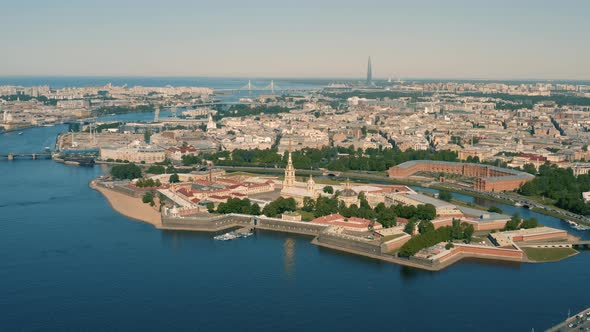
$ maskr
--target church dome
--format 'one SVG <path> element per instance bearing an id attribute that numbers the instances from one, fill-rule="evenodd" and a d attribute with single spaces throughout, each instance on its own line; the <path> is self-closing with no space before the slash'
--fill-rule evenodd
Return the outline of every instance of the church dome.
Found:
<path id="1" fill-rule="evenodd" d="M 340 196 L 347 197 L 355 197 L 359 195 L 354 191 L 355 190 L 350 189 L 345 189 L 341 192 Z"/>
<path id="2" fill-rule="evenodd" d="M 342 192 L 341 190 L 340 196 L 345 197 L 357 197 L 358 195 L 358 193 L 354 191 L 351 187 L 349 179 L 347 179 L 346 185 L 344 190 Z"/>

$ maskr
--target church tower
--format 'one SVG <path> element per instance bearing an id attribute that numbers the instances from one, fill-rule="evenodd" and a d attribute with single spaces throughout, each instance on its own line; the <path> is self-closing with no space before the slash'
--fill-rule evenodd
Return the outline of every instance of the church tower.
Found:
<path id="1" fill-rule="evenodd" d="M 208 116 L 208 122 L 206 127 L 207 131 L 208 132 L 216 129 L 217 128 L 216 124 L 213 120 L 211 113 L 209 113 Z"/>
<path id="2" fill-rule="evenodd" d="M 284 188 L 288 188 L 294 186 L 295 180 L 295 170 L 293 166 L 292 160 L 291 147 L 291 141 L 289 141 L 288 160 L 287 166 L 286 166 L 284 179 L 283 186 Z"/>
<path id="3" fill-rule="evenodd" d="M 313 196 L 315 193 L 315 181 L 313 179 L 311 173 L 309 179 L 307 182 L 307 190 L 309 194 Z"/>

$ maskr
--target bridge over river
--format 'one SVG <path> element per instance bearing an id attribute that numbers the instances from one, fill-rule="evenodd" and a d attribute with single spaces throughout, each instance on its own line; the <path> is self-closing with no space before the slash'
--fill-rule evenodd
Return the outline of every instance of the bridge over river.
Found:
<path id="1" fill-rule="evenodd" d="M 45 159 L 51 159 L 52 155 L 51 152 L 47 152 L 27 153 L 16 153 L 10 152 L 8 153 L 0 153 L 0 160 L 6 160 L 11 161 L 17 159 L 30 159 L 34 160 Z"/>

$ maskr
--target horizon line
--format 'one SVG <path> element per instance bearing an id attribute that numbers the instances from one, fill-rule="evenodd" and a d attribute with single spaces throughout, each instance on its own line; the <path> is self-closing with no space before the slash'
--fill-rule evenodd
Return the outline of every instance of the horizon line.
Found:
<path id="1" fill-rule="evenodd" d="M 214 76 L 208 75 L 124 75 L 115 74 L 111 75 L 93 74 L 16 74 L 10 74 L 6 75 L 0 74 L 0 79 L 5 78 L 194 78 L 221 79 L 229 79 L 260 80 L 264 79 L 285 80 L 330 80 L 363 81 L 367 78 L 357 77 L 333 77 L 327 76 L 323 77 L 319 76 L 312 77 L 296 76 L 292 77 L 288 76 L 249 76 L 235 75 L 237 76 L 223 75 Z M 447 80 L 476 81 L 563 81 L 590 82 L 590 78 L 581 79 L 579 78 L 529 78 L 525 77 L 505 78 L 489 78 L 467 77 L 418 77 L 389 76 L 387 77 L 381 77 L 373 78 L 374 81 L 386 81 L 390 78 L 397 80 L 436 80 L 440 81 Z"/>

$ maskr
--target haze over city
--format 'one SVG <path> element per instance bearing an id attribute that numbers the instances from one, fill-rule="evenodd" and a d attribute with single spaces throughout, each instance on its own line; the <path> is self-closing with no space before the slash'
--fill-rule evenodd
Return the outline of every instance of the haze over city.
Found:
<path id="1" fill-rule="evenodd" d="M 589 1 L 585 0 L 312 1 L 64 0 L 4 0 L 0 7 L 0 209 L 0 331 L 16 331 L 383 331 L 538 331 L 561 332 L 590 331 L 590 89 Z"/>
<path id="2" fill-rule="evenodd" d="M 300 1 L 289 3 L 273 1 L 134 1 L 26 1 L 5 2 L 0 13 L 0 38 L 3 44 L 0 76 L 36 75 L 165 76 L 298 77 L 358 78 L 363 76 L 367 55 L 373 56 L 374 77 L 500 79 L 590 79 L 590 68 L 587 64 L 590 52 L 587 36 L 590 26 L 587 16 L 590 6 L 587 1 L 456 1 Z"/>

